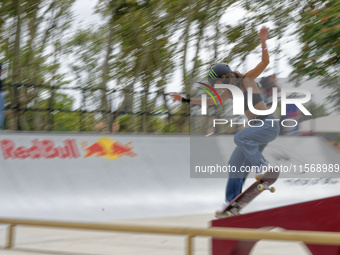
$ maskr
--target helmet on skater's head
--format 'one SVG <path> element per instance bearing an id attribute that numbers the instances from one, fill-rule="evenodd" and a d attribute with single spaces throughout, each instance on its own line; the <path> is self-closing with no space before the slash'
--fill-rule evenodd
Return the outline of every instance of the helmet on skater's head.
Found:
<path id="1" fill-rule="evenodd" d="M 218 80 L 222 80 L 224 84 L 225 83 L 228 83 L 227 78 L 222 78 L 223 75 L 228 75 L 233 72 L 232 71 L 228 65 L 224 63 L 217 63 L 211 68 L 208 74 L 208 81 L 211 86 L 213 86 L 216 82 Z"/>

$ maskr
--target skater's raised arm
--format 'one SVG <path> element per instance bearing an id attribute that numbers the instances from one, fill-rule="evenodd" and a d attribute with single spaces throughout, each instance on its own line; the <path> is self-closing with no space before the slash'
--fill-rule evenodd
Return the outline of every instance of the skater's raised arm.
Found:
<path id="1" fill-rule="evenodd" d="M 266 45 L 266 41 L 268 34 L 268 28 L 266 27 L 262 27 L 259 33 L 259 38 L 261 42 L 262 52 L 262 59 L 260 63 L 253 69 L 246 73 L 245 78 L 257 78 L 265 69 L 268 65 L 270 61 L 269 62 L 269 57 L 268 50 Z"/>

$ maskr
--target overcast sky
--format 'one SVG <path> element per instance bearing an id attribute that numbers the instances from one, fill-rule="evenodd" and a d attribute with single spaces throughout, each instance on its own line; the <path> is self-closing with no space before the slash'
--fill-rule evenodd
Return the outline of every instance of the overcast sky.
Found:
<path id="1" fill-rule="evenodd" d="M 97 2 L 97 0 L 77 0 L 73 7 L 74 12 L 76 20 L 76 21 L 84 23 L 84 25 L 89 24 L 94 24 L 100 20 L 99 15 L 94 14 L 93 12 Z"/>

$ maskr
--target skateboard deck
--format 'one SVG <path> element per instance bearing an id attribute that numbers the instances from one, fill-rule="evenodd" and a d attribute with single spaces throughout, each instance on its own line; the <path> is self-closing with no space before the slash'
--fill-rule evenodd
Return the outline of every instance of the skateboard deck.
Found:
<path id="1" fill-rule="evenodd" d="M 222 212 L 218 215 L 215 216 L 218 218 L 222 218 L 227 217 L 234 216 L 238 215 L 241 210 L 260 194 L 265 190 L 270 190 L 271 192 L 275 192 L 275 188 L 270 186 L 275 183 L 278 178 L 280 173 L 278 169 L 271 169 L 264 173 L 264 174 L 260 179 L 256 181 L 249 187 L 245 191 L 241 193 L 228 204 Z"/>

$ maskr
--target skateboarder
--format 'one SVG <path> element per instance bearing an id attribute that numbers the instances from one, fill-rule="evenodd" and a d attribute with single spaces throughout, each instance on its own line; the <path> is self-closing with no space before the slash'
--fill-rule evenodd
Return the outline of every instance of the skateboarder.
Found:
<path id="1" fill-rule="evenodd" d="M 234 137 L 234 141 L 237 146 L 233 152 L 229 160 L 229 165 L 235 167 L 239 170 L 234 173 L 230 173 L 227 185 L 225 203 L 220 211 L 215 212 L 218 214 L 227 206 L 229 202 L 242 192 L 242 187 L 248 174 L 247 172 L 240 172 L 242 166 L 254 166 L 260 168 L 267 163 L 262 153 L 267 144 L 275 139 L 279 133 L 279 123 L 273 120 L 276 118 L 271 114 L 266 116 L 257 116 L 250 111 L 247 104 L 248 96 L 247 89 L 251 87 L 254 90 L 252 96 L 254 108 L 258 110 L 268 110 L 261 97 L 259 88 L 255 80 L 265 69 L 269 63 L 269 56 L 266 44 L 266 40 L 268 35 L 268 28 L 262 27 L 259 33 L 259 38 L 261 42 L 262 50 L 262 58 L 259 64 L 253 69 L 243 75 L 236 71 L 232 71 L 230 67 L 224 63 L 218 63 L 213 66 L 209 72 L 208 76 L 208 80 L 211 85 L 218 84 L 233 84 L 243 91 L 245 103 L 245 114 L 248 119 L 252 120 L 252 127 L 248 127 L 238 132 Z M 181 101 L 185 103 L 196 104 L 201 104 L 201 98 L 195 98 L 187 99 L 176 93 L 170 94 L 174 101 Z M 222 101 L 232 97 L 229 90 L 225 89 L 219 94 Z M 207 105 L 214 105 L 213 98 L 207 98 Z M 267 119 L 272 121 L 264 121 Z"/>

